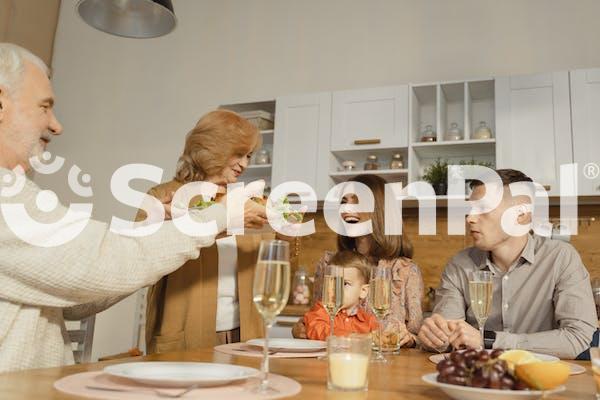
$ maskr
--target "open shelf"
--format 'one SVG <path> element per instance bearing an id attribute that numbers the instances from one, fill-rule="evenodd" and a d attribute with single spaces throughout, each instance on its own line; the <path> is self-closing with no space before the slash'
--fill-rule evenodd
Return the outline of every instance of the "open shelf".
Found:
<path id="1" fill-rule="evenodd" d="M 404 171 L 404 175 L 407 175 L 408 157 L 408 147 L 403 148 L 373 149 L 360 149 L 331 152 L 329 168 L 330 176 L 334 183 L 338 183 L 352 176 L 356 176 L 360 174 L 370 174 L 379 175 L 383 177 L 387 180 L 398 178 L 398 172 Z M 364 170 L 363 167 L 369 155 L 375 155 L 378 159 L 379 169 L 375 170 Z M 404 169 L 388 169 L 392 160 L 393 154 L 401 154 L 404 164 Z M 343 161 L 354 161 L 357 169 L 353 171 L 341 171 Z M 393 176 L 386 175 L 387 171 L 394 172 Z"/>
<path id="2" fill-rule="evenodd" d="M 464 130 L 466 139 L 474 137 L 473 135 L 478 128 L 481 121 L 485 122 L 492 132 L 492 137 L 495 137 L 495 89 L 493 80 L 483 80 L 481 81 L 470 81 L 465 88 L 465 104 L 466 108 L 465 115 L 465 128 Z"/>
<path id="3" fill-rule="evenodd" d="M 275 130 L 272 129 L 268 130 L 261 130 L 260 132 L 262 140 L 263 147 L 272 149 L 274 135 L 274 131 Z"/>
<path id="4" fill-rule="evenodd" d="M 270 170 L 272 166 L 272 164 L 264 164 L 260 165 L 254 164 L 256 165 L 249 165 L 247 168 L 247 170 L 266 170 Z"/>
<path id="5" fill-rule="evenodd" d="M 495 154 L 495 149 L 496 143 L 495 139 L 489 139 L 485 140 L 468 140 L 425 143 L 414 143 L 412 147 L 416 155 L 422 158 L 439 158 L 443 159 L 458 158 L 466 158 L 466 160 L 480 156 L 490 156 Z"/>
<path id="6" fill-rule="evenodd" d="M 240 179 L 244 181 L 250 181 L 258 179 L 263 179 L 266 181 L 270 182 L 271 178 L 272 172 L 271 164 L 267 164 L 263 165 L 249 165 Z"/>
<path id="7" fill-rule="evenodd" d="M 402 181 L 406 183 L 406 178 L 408 174 L 408 169 L 380 169 L 378 170 L 364 170 L 344 171 L 340 171 L 330 172 L 329 176 L 337 183 L 345 181 L 362 174 L 372 174 L 377 175 L 383 178 L 388 182 L 397 182 Z"/>
<path id="8" fill-rule="evenodd" d="M 437 85 L 420 85 L 411 87 L 409 103 L 411 108 L 410 113 L 410 136 L 412 142 L 420 142 L 421 135 L 427 125 L 431 125 L 434 131 L 437 132 Z"/>
<path id="9" fill-rule="evenodd" d="M 456 123 L 462 132 L 464 137 L 465 105 L 465 86 L 464 82 L 460 82 L 456 83 L 450 83 L 438 85 L 438 110 L 439 110 L 437 123 L 438 141 L 442 141 L 445 140 L 446 134 L 449 130 L 452 123 Z"/>

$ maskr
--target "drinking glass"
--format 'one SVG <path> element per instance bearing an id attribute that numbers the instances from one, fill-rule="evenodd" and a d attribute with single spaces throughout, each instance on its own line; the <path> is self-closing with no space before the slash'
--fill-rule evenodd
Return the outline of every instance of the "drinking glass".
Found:
<path id="1" fill-rule="evenodd" d="M 493 274 L 488 271 L 472 271 L 469 275 L 469 291 L 472 310 L 478 323 L 481 339 L 482 349 L 484 346 L 484 327 L 491 311 L 493 287 L 492 280 Z"/>
<path id="2" fill-rule="evenodd" d="M 259 394 L 270 395 L 278 391 L 269 387 L 268 379 L 269 369 L 268 345 L 269 331 L 274 322 L 276 317 L 286 305 L 289 296 L 290 286 L 290 275 L 289 246 L 288 242 L 280 240 L 261 241 L 256 268 L 254 273 L 253 292 L 253 301 L 258 311 L 263 318 L 265 337 L 263 349 L 262 374 L 260 385 L 254 391 Z"/>
<path id="3" fill-rule="evenodd" d="M 390 314 L 383 320 L 382 332 L 384 333 L 380 339 L 379 329 L 373 337 L 373 349 L 376 350 L 379 348 L 379 343 L 381 338 L 381 347 L 383 352 L 386 353 L 397 354 L 400 349 L 400 333 L 402 328 L 406 329 L 397 318 Z"/>
<path id="4" fill-rule="evenodd" d="M 329 356 L 328 361 L 328 390 L 354 391 L 366 391 L 368 388 L 368 377 L 369 361 L 371 353 L 371 340 L 370 335 L 365 335 L 353 334 L 349 336 L 343 337 L 330 336 L 327 341 L 327 347 Z"/>
<path id="5" fill-rule="evenodd" d="M 378 332 L 379 342 L 377 351 L 372 360 L 374 362 L 387 362 L 387 359 L 383 355 L 382 349 L 383 321 L 390 309 L 391 305 L 391 269 L 383 266 L 376 266 L 371 269 L 370 285 L 369 290 L 369 305 L 378 320 Z"/>
<path id="6" fill-rule="evenodd" d="M 322 303 L 328 314 L 330 319 L 330 332 L 329 336 L 334 336 L 334 322 L 336 314 L 338 313 L 343 304 L 343 299 L 344 295 L 343 291 L 344 285 L 343 268 L 335 265 L 327 265 L 325 268 L 323 280 L 322 299 Z"/>

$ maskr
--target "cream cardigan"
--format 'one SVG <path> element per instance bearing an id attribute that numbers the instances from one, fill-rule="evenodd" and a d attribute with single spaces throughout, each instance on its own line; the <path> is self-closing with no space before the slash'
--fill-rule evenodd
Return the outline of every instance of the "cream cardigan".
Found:
<path id="1" fill-rule="evenodd" d="M 4 214 L 0 211 L 0 372 L 32 368 L 52 367 L 73 363 L 71 345 L 67 336 L 63 315 L 72 316 L 103 308 L 112 303 L 110 298 L 118 298 L 154 283 L 163 276 L 175 270 L 189 260 L 199 257 L 199 248 L 210 246 L 214 241 L 214 236 L 190 237 L 179 232 L 172 222 L 165 222 L 158 232 L 148 237 L 136 238 L 121 236 L 110 232 L 106 223 L 90 220 L 80 236 L 65 244 L 51 248 L 33 246 L 19 239 L 7 225 Z M 0 204 L 23 203 L 32 219 L 41 222 L 58 221 L 68 210 L 60 204 L 53 212 L 43 213 L 36 208 L 35 201 L 40 189 L 32 182 L 27 180 L 24 189 L 14 197 L 0 197 Z M 195 214 L 201 222 L 215 220 L 220 232 L 226 227 L 226 209 L 221 205 L 216 205 Z M 64 223 L 47 234 L 54 235 L 67 228 Z M 0 185 L 1 178 L 7 171 L 0 168 Z"/>

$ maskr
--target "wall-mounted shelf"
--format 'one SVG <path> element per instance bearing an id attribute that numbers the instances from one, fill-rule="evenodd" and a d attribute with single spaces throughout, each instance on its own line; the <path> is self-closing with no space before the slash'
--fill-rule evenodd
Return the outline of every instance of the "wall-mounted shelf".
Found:
<path id="1" fill-rule="evenodd" d="M 219 108 L 233 111 L 238 113 L 243 112 L 260 110 L 275 114 L 275 100 L 268 100 L 266 101 L 258 101 L 221 105 Z M 272 164 L 267 164 L 263 165 L 251 164 L 246 169 L 240 177 L 240 181 L 247 182 L 257 179 L 264 179 L 269 187 L 271 185 L 272 173 Z M 274 129 L 265 129 L 260 131 L 262 142 L 261 148 L 267 150 L 271 156 L 271 160 L 273 155 Z M 259 148 L 254 154 L 258 153 Z"/>
<path id="2" fill-rule="evenodd" d="M 260 130 L 262 141 L 263 146 L 268 146 L 272 147 L 273 143 L 274 133 L 274 129 L 270 129 L 270 130 Z"/>
<path id="3" fill-rule="evenodd" d="M 495 106 L 494 79 L 481 79 L 476 80 L 434 83 L 411 85 L 409 121 L 411 142 L 409 146 L 409 182 L 419 181 L 427 167 L 438 159 L 451 163 L 470 162 L 468 161 L 483 162 L 495 165 L 496 157 L 495 122 Z M 471 139 L 478 128 L 480 121 L 484 121 L 492 133 L 492 139 L 475 140 Z M 463 140 L 451 141 L 444 140 L 452 124 L 456 123 L 462 132 Z M 432 125 L 437 141 L 433 142 L 420 142 L 421 138 L 426 125 Z"/>
<path id="4" fill-rule="evenodd" d="M 406 178 L 408 174 L 408 169 L 380 169 L 378 170 L 365 170 L 343 171 L 330 172 L 329 176 L 337 183 L 345 181 L 362 174 L 375 174 L 383 178 L 389 182 L 397 182 L 402 181 L 406 182 Z"/>
<path id="5" fill-rule="evenodd" d="M 451 141 L 431 142 L 413 143 L 412 148 L 417 155 L 422 158 L 444 158 L 444 159 L 460 157 L 473 157 L 493 155 L 495 152 L 496 139 L 487 139 L 485 140 L 469 140 Z"/>
<path id="6" fill-rule="evenodd" d="M 256 165 L 249 165 L 247 168 L 247 170 L 266 170 L 271 169 L 272 165 L 273 164 L 266 164 L 258 165 L 254 164 Z"/>

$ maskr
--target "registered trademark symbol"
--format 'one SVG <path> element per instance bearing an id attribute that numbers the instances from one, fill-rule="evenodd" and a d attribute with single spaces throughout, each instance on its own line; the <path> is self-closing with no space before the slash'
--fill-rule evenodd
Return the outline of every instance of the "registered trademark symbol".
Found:
<path id="1" fill-rule="evenodd" d="M 584 175 L 587 179 L 593 179 L 597 178 L 600 174 L 600 166 L 597 165 L 599 164 L 593 163 L 588 163 L 583 167 L 583 171 Z"/>

